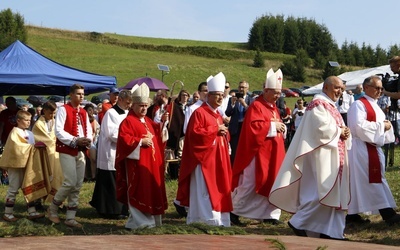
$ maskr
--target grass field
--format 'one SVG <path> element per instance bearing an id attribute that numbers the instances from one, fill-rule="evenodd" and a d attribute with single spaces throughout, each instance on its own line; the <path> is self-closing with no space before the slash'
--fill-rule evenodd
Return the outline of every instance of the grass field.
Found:
<path id="1" fill-rule="evenodd" d="M 239 58 L 231 60 L 214 59 L 203 57 L 172 53 L 140 50 L 89 41 L 82 32 L 76 32 L 34 27 L 28 27 L 29 36 L 27 44 L 40 53 L 60 63 L 83 70 L 100 74 L 117 76 L 118 86 L 123 86 L 131 80 L 139 77 L 148 76 L 162 79 L 162 73 L 157 67 L 157 63 L 170 66 L 170 73 L 164 76 L 164 81 L 169 88 L 178 79 L 185 84 L 185 89 L 192 93 L 196 90 L 199 83 L 206 80 L 209 75 L 214 75 L 221 71 L 226 75 L 227 80 L 231 82 L 232 88 L 236 88 L 240 80 L 247 80 L 250 84 L 250 90 L 259 90 L 265 80 L 267 70 L 272 67 L 276 70 L 282 63 L 284 59 L 294 57 L 290 55 L 269 53 L 264 53 L 266 67 L 261 69 L 252 67 L 253 59 Z M 106 35 L 124 43 L 134 43 L 161 45 L 169 45 L 178 47 L 193 46 L 209 46 L 229 50 L 242 50 L 245 45 L 238 43 L 197 41 L 187 40 L 148 38 L 128 36 L 107 33 Z M 299 87 L 305 85 L 313 85 L 321 82 L 320 72 L 312 69 L 307 69 L 308 83 L 293 82 L 284 77 L 284 87 Z"/>
<path id="2" fill-rule="evenodd" d="M 170 89 L 176 80 L 183 81 L 185 89 L 192 93 L 197 89 L 198 84 L 206 79 L 210 75 L 222 71 L 231 85 L 231 89 L 236 88 L 241 80 L 249 81 L 249 90 L 261 90 L 268 68 L 278 69 L 283 60 L 294 56 L 284 54 L 264 53 L 266 68 L 255 68 L 251 66 L 252 60 L 244 58 L 239 58 L 232 60 L 214 59 L 196 56 L 162 52 L 140 50 L 89 41 L 84 33 L 71 31 L 33 27 L 28 27 L 28 37 L 27 45 L 49 58 L 64 65 L 99 74 L 116 76 L 118 87 L 123 86 L 131 80 L 139 77 L 148 76 L 162 79 L 162 72 L 157 68 L 157 64 L 164 64 L 169 66 L 171 72 L 163 77 L 165 83 Z M 230 50 L 243 50 L 244 45 L 239 43 L 217 42 L 137 37 L 106 33 L 104 35 L 114 38 L 123 43 L 136 43 L 160 45 L 168 45 L 180 47 L 189 46 L 207 46 Z M 308 79 L 307 83 L 294 82 L 284 77 L 284 87 L 300 87 L 304 85 L 313 85 L 321 82 L 320 71 L 313 69 L 306 69 Z M 293 109 L 296 98 L 287 98 L 287 105 Z M 175 88 L 174 94 L 178 94 L 179 88 Z M 90 100 L 93 95 L 89 95 L 85 98 Z"/>

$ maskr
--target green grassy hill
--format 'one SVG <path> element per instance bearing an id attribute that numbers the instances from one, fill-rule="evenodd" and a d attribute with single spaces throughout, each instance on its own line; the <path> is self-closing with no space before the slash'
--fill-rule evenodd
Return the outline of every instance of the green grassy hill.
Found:
<path id="1" fill-rule="evenodd" d="M 28 26 L 28 38 L 27 45 L 53 60 L 66 65 L 87 71 L 107 75 L 117 76 L 118 86 L 122 86 L 133 79 L 144 76 L 162 79 L 162 72 L 158 70 L 157 63 L 170 66 L 170 73 L 164 76 L 164 81 L 170 88 L 174 81 L 179 80 L 185 84 L 185 88 L 191 92 L 196 90 L 198 83 L 205 81 L 208 76 L 222 71 L 230 82 L 234 89 L 241 80 L 247 80 L 250 84 L 250 90 L 260 90 L 265 79 L 266 71 L 271 67 L 276 70 L 282 63 L 283 59 L 292 58 L 292 55 L 264 53 L 266 67 L 262 69 L 252 67 L 254 51 L 245 50 L 245 43 L 213 42 L 173 39 L 151 38 L 119 35 L 108 33 L 103 34 L 86 32 L 78 32 L 38 27 Z M 307 69 L 308 83 L 294 82 L 284 78 L 284 87 L 297 87 L 305 85 L 312 85 L 321 82 L 319 71 Z M 216 56 L 221 58 L 212 58 L 187 53 L 187 49 L 196 50 L 209 46 L 210 51 L 215 51 Z M 171 50 L 175 52 L 161 51 L 164 49 Z"/>

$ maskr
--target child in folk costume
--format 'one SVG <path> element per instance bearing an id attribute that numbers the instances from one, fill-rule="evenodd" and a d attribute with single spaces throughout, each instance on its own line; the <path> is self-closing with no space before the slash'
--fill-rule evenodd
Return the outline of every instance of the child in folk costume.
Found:
<path id="1" fill-rule="evenodd" d="M 34 201 L 39 198 L 47 196 L 46 181 L 43 177 L 42 165 L 34 161 L 34 154 L 39 151 L 34 148 L 37 147 L 43 147 L 42 143 L 34 146 L 34 137 L 31 131 L 28 130 L 31 122 L 31 113 L 21 110 L 17 114 L 17 127 L 14 127 L 9 136 L 0 162 L 0 167 L 8 169 L 9 185 L 6 196 L 5 211 L 3 218 L 6 221 L 13 222 L 19 219 L 13 215 L 13 211 L 18 190 L 21 188 L 28 206 L 28 219 L 32 220 L 44 217 L 44 214 L 38 213 L 34 205 Z M 47 164 L 45 160 L 43 164 Z"/>

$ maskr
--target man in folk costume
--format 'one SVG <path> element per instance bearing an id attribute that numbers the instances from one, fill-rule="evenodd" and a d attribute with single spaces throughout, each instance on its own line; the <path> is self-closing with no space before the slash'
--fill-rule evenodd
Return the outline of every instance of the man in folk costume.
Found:
<path id="1" fill-rule="evenodd" d="M 385 115 L 377 104 L 377 101 L 381 94 L 383 89 L 381 79 L 377 76 L 372 76 L 365 79 L 363 83 L 363 87 L 365 91 L 365 95 L 356 101 L 350 108 L 348 114 L 348 124 L 352 134 L 352 147 L 349 151 L 349 158 L 351 182 L 351 198 L 346 222 L 364 223 L 369 221 L 362 218 L 358 213 L 370 212 L 375 213 L 379 213 L 384 221 L 390 225 L 396 223 L 400 223 L 400 215 L 395 212 L 396 205 L 385 176 L 385 159 L 384 154 L 381 148 L 385 143 L 393 143 L 395 138 L 391 122 L 385 119 Z"/>
<path id="2" fill-rule="evenodd" d="M 159 226 L 162 224 L 161 218 L 167 208 L 167 202 L 164 177 L 164 143 L 167 139 L 167 131 L 166 126 L 168 119 L 168 113 L 164 113 L 162 117 L 162 123 L 156 123 L 146 116 L 149 99 L 149 88 L 144 82 L 140 86 L 133 90 L 132 99 L 132 107 L 127 116 L 120 125 L 118 138 L 117 142 L 115 166 L 116 170 L 117 200 L 129 206 L 130 215 L 125 226 L 128 229 L 134 229 Z"/>
<path id="3" fill-rule="evenodd" d="M 90 205 L 95 208 L 99 214 L 106 218 L 114 218 L 123 217 L 128 214 L 127 207 L 116 200 L 116 175 L 115 162 L 117 142 L 120 124 L 126 117 L 131 106 L 132 98 L 131 90 L 122 90 L 119 94 L 117 102 L 112 108 L 107 111 L 103 118 L 100 133 L 98 140 L 97 169 L 96 182 Z"/>
<path id="4" fill-rule="evenodd" d="M 349 128 L 345 126 L 341 115 L 335 107 L 335 103 L 346 88 L 341 79 L 335 76 L 330 76 L 323 83 L 323 93 L 315 95 L 313 99 L 307 107 L 301 123 L 290 145 L 270 193 L 269 199 L 270 203 L 290 213 L 294 213 L 288 224 L 298 236 L 342 239 L 345 226 L 345 215 L 350 199 L 350 187 L 347 151 L 351 145 L 351 136 Z"/>
<path id="5" fill-rule="evenodd" d="M 225 226 L 230 226 L 230 221 L 229 214 L 232 210 L 231 191 L 231 169 L 228 149 L 229 133 L 223 122 L 222 117 L 217 108 L 222 104 L 225 82 L 225 77 L 222 72 L 207 80 L 207 84 L 208 90 L 207 99 L 199 108 L 195 110 L 190 119 L 185 137 L 185 146 L 183 152 L 178 184 L 177 200 L 181 206 L 188 206 L 187 223 L 202 222 L 210 225 Z"/>
<path id="6" fill-rule="evenodd" d="M 56 151 L 59 152 L 59 157 L 64 179 L 62 185 L 54 196 L 53 200 L 48 209 L 48 216 L 49 220 L 56 224 L 61 223 L 58 214 L 58 208 L 66 198 L 68 200 L 65 224 L 71 227 L 83 227 L 80 223 L 75 220 L 76 213 L 79 203 L 79 195 L 83 182 L 86 162 L 85 157 L 85 151 L 91 147 L 92 129 L 87 112 L 80 105 L 84 99 L 84 86 L 79 84 L 75 84 L 70 87 L 70 102 L 57 109 L 55 120 L 55 133 L 57 138 L 56 145 Z"/>
<path id="7" fill-rule="evenodd" d="M 280 223 L 279 221 L 281 210 L 269 203 L 268 198 L 270 191 L 282 162 L 285 156 L 285 150 L 284 139 L 286 128 L 280 117 L 279 111 L 276 106 L 276 100 L 281 96 L 282 82 L 283 75 L 280 69 L 275 74 L 271 68 L 267 74 L 266 81 L 264 87 L 263 94 L 259 96 L 247 110 L 243 123 L 243 129 L 240 135 L 237 152 L 233 167 L 232 195 L 233 207 L 233 211 L 231 215 L 231 222 L 235 224 L 240 224 L 238 216 L 261 220 L 268 223 L 276 224 Z"/>
<path id="8" fill-rule="evenodd" d="M 48 154 L 50 170 L 48 174 L 50 175 L 51 190 L 50 191 L 46 198 L 46 202 L 51 202 L 58 189 L 61 187 L 63 180 L 63 175 L 59 159 L 59 154 L 56 150 L 56 138 L 54 130 L 55 126 L 55 121 L 54 117 L 56 112 L 57 106 L 53 101 L 49 101 L 44 103 L 42 109 L 43 115 L 40 116 L 35 123 L 32 130 L 36 143 L 42 142 L 47 146 L 45 148 Z"/>

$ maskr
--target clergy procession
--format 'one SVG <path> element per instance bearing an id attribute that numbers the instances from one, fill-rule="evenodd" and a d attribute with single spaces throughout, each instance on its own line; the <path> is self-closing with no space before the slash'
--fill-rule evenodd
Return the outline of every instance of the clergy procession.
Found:
<path id="1" fill-rule="evenodd" d="M 84 85 L 76 84 L 70 88 L 70 101 L 59 108 L 51 100 L 43 105 L 40 116 L 34 119 L 31 113 L 16 108 L 13 96 L 6 99 L 7 108 L 0 113 L 0 133 L 4 147 L 0 167 L 8 176 L 8 187 L 2 219 L 12 224 L 19 219 L 14 214 L 16 199 L 20 189 L 26 203 L 28 219 L 34 221 L 44 217 L 56 224 L 62 223 L 59 213 L 65 213 L 64 225 L 74 228 L 83 228 L 83 223 L 78 220 L 80 191 L 88 170 L 95 184 L 90 204 L 102 218 L 126 220 L 125 229 L 134 230 L 162 226 L 163 216 L 169 205 L 173 205 L 179 215 L 186 218 L 186 224 L 201 223 L 214 226 L 244 226 L 244 218 L 272 225 L 284 225 L 281 216 L 282 211 L 292 214 L 287 224 L 296 236 L 345 240 L 344 229 L 349 225 L 355 226 L 371 223 L 367 215 L 378 214 L 388 226 L 400 223 L 400 215 L 396 211 L 396 204 L 385 176 L 386 158 L 382 147 L 395 141 L 397 131 L 378 104 L 383 93 L 395 102 L 400 98 L 400 93 L 385 90 L 380 76 L 370 75 L 362 83 L 363 95 L 350 103 L 345 118 L 339 107 L 346 89 L 345 83 L 337 76 L 330 76 L 325 79 L 321 93 L 315 95 L 309 103 L 299 100 L 293 116 L 296 121 L 295 132 L 288 147 L 285 143 L 291 128 L 284 120 L 279 108 L 284 83 L 282 71 L 270 69 L 265 76 L 262 94 L 250 97 L 248 81 L 240 81 L 236 92 L 231 91 L 231 84 L 222 72 L 204 78 L 193 95 L 183 88 L 175 98 L 168 97 L 167 90 L 158 90 L 153 99 L 146 83 L 136 85 L 130 90 L 110 89 L 110 101 L 98 115 L 81 107 L 85 94 Z M 173 200 L 168 201 L 165 180 L 177 178 L 177 191 Z M 400 72 L 400 57 L 396 56 L 389 61 L 393 72 Z"/>

